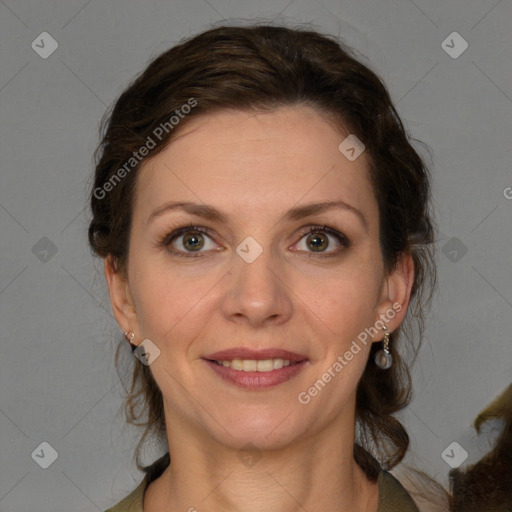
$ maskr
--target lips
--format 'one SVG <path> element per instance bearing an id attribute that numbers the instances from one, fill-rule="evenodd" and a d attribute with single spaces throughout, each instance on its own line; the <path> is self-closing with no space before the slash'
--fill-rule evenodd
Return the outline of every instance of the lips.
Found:
<path id="1" fill-rule="evenodd" d="M 219 377 L 235 386 L 249 390 L 263 390 L 288 381 L 301 372 L 308 364 L 309 360 L 305 355 L 281 349 L 274 348 L 257 350 L 239 347 L 239 348 L 228 349 L 213 353 L 203 358 L 208 367 Z"/>

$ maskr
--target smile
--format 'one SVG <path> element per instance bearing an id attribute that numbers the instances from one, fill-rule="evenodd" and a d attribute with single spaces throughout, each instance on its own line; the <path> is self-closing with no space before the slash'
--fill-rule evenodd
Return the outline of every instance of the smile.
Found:
<path id="1" fill-rule="evenodd" d="M 223 381 L 242 389 L 254 391 L 267 389 L 289 381 L 306 368 L 309 364 L 309 360 L 304 360 L 297 362 L 293 362 L 281 359 L 259 360 L 245 360 L 237 359 L 221 361 L 202 359 L 211 369 L 215 375 Z M 285 362 L 290 363 L 285 366 Z"/>
<path id="2" fill-rule="evenodd" d="M 297 364 L 297 362 L 292 362 L 286 359 L 277 358 L 273 359 L 266 359 L 262 360 L 248 359 L 239 359 L 215 361 L 219 366 L 223 366 L 237 371 L 252 372 L 270 372 L 270 371 Z"/>
<path id="3" fill-rule="evenodd" d="M 215 375 L 224 381 L 247 390 L 263 390 L 283 383 L 293 378 L 309 365 L 309 360 L 306 355 L 279 348 L 256 349 L 247 347 L 235 347 L 209 354 L 201 359 L 213 370 Z"/>

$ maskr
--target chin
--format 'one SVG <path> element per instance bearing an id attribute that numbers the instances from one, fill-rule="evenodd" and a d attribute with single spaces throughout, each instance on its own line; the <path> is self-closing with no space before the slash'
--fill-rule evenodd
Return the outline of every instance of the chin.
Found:
<path id="1" fill-rule="evenodd" d="M 247 444 L 252 444 L 262 450 L 280 449 L 288 444 L 301 435 L 305 426 L 303 421 L 300 429 L 293 428 L 290 411 L 280 408 L 280 414 L 270 414 L 270 411 L 263 415 L 261 411 L 243 414 L 238 411 L 235 417 L 227 418 L 223 421 L 219 419 L 219 423 L 224 426 L 229 434 L 222 429 L 222 434 L 225 442 L 236 447 L 241 447 Z"/>

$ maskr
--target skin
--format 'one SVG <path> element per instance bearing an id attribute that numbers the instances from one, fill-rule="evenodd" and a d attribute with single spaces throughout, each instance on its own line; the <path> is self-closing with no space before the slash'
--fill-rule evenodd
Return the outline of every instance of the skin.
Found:
<path id="1" fill-rule="evenodd" d="M 306 406 L 297 400 L 299 393 L 308 390 L 366 328 L 372 326 L 397 303 L 403 307 L 386 325 L 391 333 L 402 322 L 408 306 L 414 270 L 411 257 L 404 254 L 394 272 L 386 276 L 379 241 L 379 211 L 369 176 L 365 152 L 352 163 L 337 148 L 348 133 L 341 133 L 308 106 L 292 106 L 265 113 L 226 111 L 191 118 L 176 139 L 162 152 L 144 163 L 138 176 L 126 272 L 116 271 L 110 256 L 104 263 L 113 311 L 121 329 L 135 332 L 134 344 L 148 338 L 160 349 L 160 355 L 149 367 L 163 394 L 171 466 L 145 491 L 144 511 L 183 511 L 192 508 L 214 511 L 316 511 L 325 510 L 378 511 L 378 487 L 367 479 L 353 458 L 356 389 L 373 343 L 383 339 L 380 330 L 343 369 Z M 243 390 L 219 378 L 201 358 L 216 351 L 239 346 L 255 348 L 282 348 L 307 355 L 309 362 L 299 375 L 284 383 L 265 390 Z M 187 254 L 183 235 L 166 248 L 157 242 L 173 230 L 191 224 L 210 228 L 211 238 L 204 234 L 200 257 L 185 257 L 172 254 L 170 247 Z M 209 220 L 180 210 L 168 211 L 148 222 L 151 212 L 170 201 L 185 201 L 213 205 L 227 216 L 226 222 Z M 290 208 L 327 201 L 344 201 L 361 212 L 367 226 L 350 209 L 332 209 L 293 221 L 281 219 Z M 335 229 L 350 239 L 348 248 L 324 231 L 321 241 L 329 240 L 324 253 L 315 251 L 302 228 L 319 224 Z M 254 262 L 248 264 L 235 250 L 247 236 L 253 237 L 264 250 Z M 244 465 L 237 454 L 248 441 L 257 447 L 260 458 L 255 465 Z"/>

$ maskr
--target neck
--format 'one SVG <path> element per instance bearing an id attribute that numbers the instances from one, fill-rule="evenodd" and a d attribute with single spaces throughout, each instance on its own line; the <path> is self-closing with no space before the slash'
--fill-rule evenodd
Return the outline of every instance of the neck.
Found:
<path id="1" fill-rule="evenodd" d="M 186 428 L 167 428 L 168 441 L 171 457 L 171 463 L 161 476 L 148 487 L 144 501 L 144 512 L 160 511 L 165 512 L 186 511 L 194 512 L 202 510 L 235 512 L 272 511 L 290 512 L 323 510 L 361 512 L 376 512 L 378 505 L 378 487 L 376 482 L 370 482 L 353 458 L 354 428 L 340 432 L 340 425 L 335 423 L 313 437 L 308 437 L 282 448 L 249 454 L 204 438 L 204 433 L 194 431 L 189 424 Z"/>

